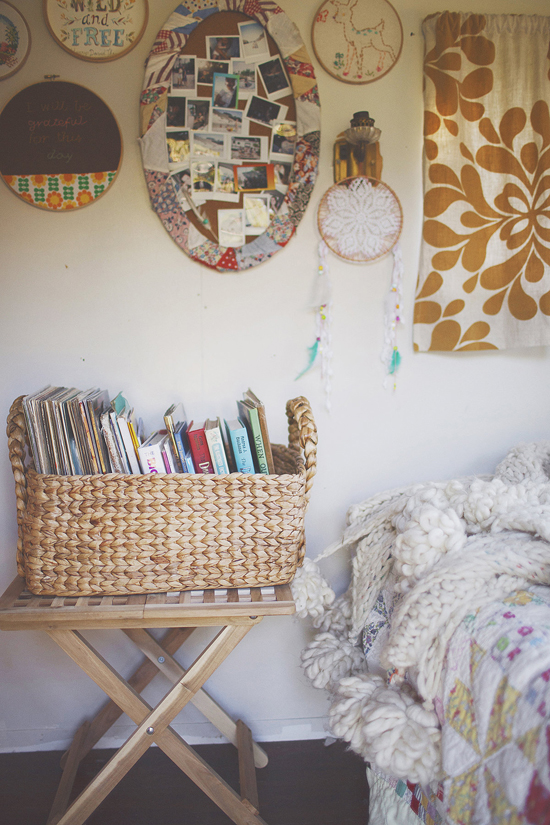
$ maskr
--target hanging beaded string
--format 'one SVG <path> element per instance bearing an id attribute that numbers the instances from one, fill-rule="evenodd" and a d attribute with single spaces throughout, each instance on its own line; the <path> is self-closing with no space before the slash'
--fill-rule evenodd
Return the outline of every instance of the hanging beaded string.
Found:
<path id="1" fill-rule="evenodd" d="M 309 371 L 320 356 L 321 376 L 321 381 L 324 389 L 326 409 L 330 412 L 331 408 L 330 400 L 332 371 L 331 366 L 332 353 L 331 344 L 331 286 L 327 259 L 328 247 L 322 239 L 319 246 L 318 276 L 316 280 L 312 307 L 316 314 L 316 338 L 314 344 L 308 348 L 308 364 L 295 379 L 297 380 Z"/>
<path id="2" fill-rule="evenodd" d="M 383 385 L 387 387 L 389 375 L 394 377 L 393 389 L 396 390 L 396 376 L 401 360 L 401 356 L 397 344 L 397 331 L 398 325 L 403 323 L 402 316 L 402 279 L 404 270 L 399 240 L 392 249 L 393 259 L 393 266 L 391 286 L 385 302 L 384 329 L 384 345 L 380 356 L 382 361 L 386 365 L 387 375 Z"/>

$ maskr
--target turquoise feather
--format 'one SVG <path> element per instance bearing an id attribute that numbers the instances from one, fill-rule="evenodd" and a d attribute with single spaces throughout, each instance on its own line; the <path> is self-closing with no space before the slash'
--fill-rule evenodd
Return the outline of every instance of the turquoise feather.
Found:
<path id="1" fill-rule="evenodd" d="M 319 339 L 317 339 L 313 345 L 308 348 L 308 353 L 309 353 L 307 366 L 296 376 L 295 380 L 297 380 L 307 373 L 314 363 L 316 359 L 318 353 L 319 345 Z"/>
<path id="2" fill-rule="evenodd" d="M 389 374 L 394 375 L 397 371 L 401 362 L 401 356 L 396 347 L 392 353 L 391 362 L 389 368 Z"/>

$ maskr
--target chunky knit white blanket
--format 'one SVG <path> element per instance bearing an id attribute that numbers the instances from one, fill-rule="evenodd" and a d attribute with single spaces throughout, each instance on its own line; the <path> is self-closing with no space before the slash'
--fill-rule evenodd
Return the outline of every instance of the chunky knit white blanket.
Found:
<path id="1" fill-rule="evenodd" d="M 497 467 L 494 476 L 464 478 L 448 482 L 420 484 L 376 496 L 349 509 L 347 528 L 341 541 L 327 549 L 317 561 L 344 547 L 353 550 L 352 583 L 347 593 L 338 600 L 321 576 L 316 563 L 308 560 L 292 584 L 300 616 L 311 615 L 320 632 L 302 654 L 304 670 L 315 686 L 329 690 L 334 695 L 330 715 L 332 731 L 381 770 L 411 781 L 426 783 L 438 778 L 440 767 L 440 727 L 432 705 L 439 686 L 448 641 L 466 614 L 529 583 L 550 584 L 550 442 L 518 445 Z M 371 674 L 357 640 L 382 587 L 390 592 L 394 604 L 389 633 L 379 657 L 388 677 Z"/>

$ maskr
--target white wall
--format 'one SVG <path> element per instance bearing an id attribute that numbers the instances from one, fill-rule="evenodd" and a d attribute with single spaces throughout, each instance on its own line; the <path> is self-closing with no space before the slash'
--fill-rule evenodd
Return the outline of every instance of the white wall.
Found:
<path id="1" fill-rule="evenodd" d="M 182 397 L 191 416 L 234 414 L 233 400 L 250 384 L 266 403 L 273 440 L 286 440 L 285 400 L 301 393 L 310 398 L 319 430 L 318 470 L 307 520 L 308 552 L 313 557 L 341 534 L 347 508 L 373 493 L 410 482 L 489 471 L 517 441 L 547 438 L 550 432 L 549 354 L 546 348 L 457 354 L 412 354 L 412 310 L 421 232 L 422 18 L 443 8 L 437 0 L 394 0 L 404 27 L 404 48 L 397 66 L 383 79 L 365 86 L 349 86 L 330 77 L 315 61 L 322 104 L 322 144 L 320 172 L 312 200 L 295 238 L 268 263 L 242 274 L 218 274 L 191 262 L 169 237 L 149 204 L 138 147 L 138 105 L 144 62 L 158 30 L 177 4 L 175 0 L 151 0 L 149 25 L 141 42 L 126 58 L 97 66 L 67 55 L 49 36 L 37 0 L 16 0 L 32 31 L 32 52 L 23 69 L 0 85 L 0 107 L 22 88 L 52 73 L 97 92 L 114 111 L 123 133 L 124 157 L 118 181 L 98 203 L 72 213 L 53 214 L 30 207 L 0 184 L 2 283 L 0 390 L 3 419 L 13 399 L 49 383 L 123 390 L 152 430 L 171 401 Z M 332 414 L 327 414 L 317 370 L 295 383 L 314 334 L 314 319 L 309 306 L 317 262 L 316 207 L 332 180 L 332 145 L 355 111 L 368 109 L 382 131 L 383 178 L 400 197 L 404 210 L 405 326 L 400 341 L 403 360 L 396 393 L 384 389 L 381 361 L 383 302 L 389 283 L 391 259 L 358 268 L 330 257 L 334 297 Z M 327 699 L 308 685 L 299 667 L 299 653 L 311 635 L 310 626 L 292 617 L 266 620 L 252 632 L 209 682 L 210 692 L 264 740 L 323 737 Z M 65 747 L 78 723 L 102 705 L 103 694 L 45 635 L 24 631 L 0 633 L 0 751 Z M 15 575 L 16 519 L 12 476 L 6 449 L 0 457 L 0 586 L 3 590 Z M 451 4 L 453 10 L 548 14 L 548 0 L 463 0 Z M 140 659 L 122 635 L 95 633 L 100 649 L 129 674 Z M 280 0 L 280 4 L 298 26 L 312 55 L 310 30 L 320 0 Z M 178 717 L 177 729 L 191 741 L 213 741 L 217 733 L 191 707 Z M 348 581 L 349 558 L 330 558 L 323 569 L 340 592 Z M 116 745 L 129 733 L 125 716 L 102 745 Z M 160 679 L 146 696 L 160 696 L 168 685 Z M 190 663 L 193 650 L 181 659 Z"/>

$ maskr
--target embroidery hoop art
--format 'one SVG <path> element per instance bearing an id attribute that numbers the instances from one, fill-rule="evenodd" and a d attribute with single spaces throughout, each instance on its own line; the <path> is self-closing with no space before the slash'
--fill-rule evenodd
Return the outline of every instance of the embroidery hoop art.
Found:
<path id="1" fill-rule="evenodd" d="M 22 89 L 11 97 L 0 111 L 0 176 L 11 192 L 29 205 L 51 212 L 74 211 L 94 203 L 109 191 L 117 178 L 122 162 L 123 152 L 122 135 L 117 121 L 111 109 L 100 96 L 83 85 L 65 81 L 52 81 L 48 80 L 32 84 Z M 16 165 L 25 169 L 12 174 L 8 170 L 13 160 L 9 143 L 10 124 L 13 130 L 13 114 L 18 115 L 18 131 L 15 142 L 16 147 L 28 145 L 28 108 L 38 105 L 34 94 L 46 89 L 46 99 L 50 93 L 55 97 L 64 93 L 73 99 L 84 92 L 86 103 L 92 103 L 104 119 L 92 136 L 96 145 L 106 144 L 116 162 L 116 168 L 91 171 L 84 169 L 68 173 L 61 160 L 57 165 L 53 163 L 49 172 L 40 172 L 31 165 L 37 162 L 37 157 L 31 153 L 27 157 L 15 159 Z M 118 137 L 118 150 L 116 143 Z"/>
<path id="2" fill-rule="evenodd" d="M 1 0 L 0 5 L 0 39 L 2 39 L 2 47 L 5 43 L 6 49 L 2 49 L 0 67 L 0 80 L 7 79 L 21 69 L 29 54 L 31 45 L 31 37 L 28 25 L 24 17 L 11 3 Z M 12 51 L 11 56 L 6 53 Z"/>
<path id="3" fill-rule="evenodd" d="M 58 45 L 74 57 L 96 63 L 113 61 L 128 54 L 140 41 L 146 29 L 149 13 L 148 0 L 121 0 L 122 9 L 117 9 L 117 15 L 132 12 L 138 14 L 138 25 L 141 24 L 134 38 L 128 46 L 113 54 L 93 54 L 93 48 L 88 49 L 87 53 L 79 51 L 77 46 L 71 47 L 69 40 L 69 32 L 63 27 L 69 25 L 64 21 L 68 12 L 67 3 L 59 0 L 43 0 L 43 14 L 49 33 Z M 113 12 L 105 6 L 98 14 L 92 16 L 104 19 Z M 94 44 L 100 48 L 110 49 L 116 44 L 110 43 Z M 89 9 L 81 8 L 84 14 L 89 16 Z M 131 28 L 134 24 L 133 19 L 127 28 Z M 85 49 L 85 44 L 79 44 L 81 49 Z M 97 38 L 97 21 L 95 26 Z M 98 33 L 101 35 L 101 28 Z"/>
<path id="4" fill-rule="evenodd" d="M 385 76 L 399 60 L 403 45 L 403 28 L 399 15 L 389 0 L 324 0 L 317 11 L 312 26 L 312 42 L 314 53 L 325 71 L 340 81 L 358 85 L 373 82 Z"/>
<path id="5" fill-rule="evenodd" d="M 403 222 L 403 211 L 398 197 L 388 185 L 379 180 L 365 176 L 354 176 L 343 180 L 329 188 L 322 198 L 318 210 L 318 227 L 320 235 L 318 275 L 313 306 L 316 313 L 317 334 L 313 346 L 309 348 L 309 362 L 298 378 L 310 369 L 319 355 L 321 356 L 321 379 L 324 386 L 326 407 L 330 411 L 331 373 L 331 288 L 329 274 L 328 249 L 342 259 L 355 264 L 371 263 L 384 257 L 391 251 L 394 258 L 390 290 L 385 303 L 384 344 L 381 355 L 388 376 L 395 376 L 401 359 L 397 345 L 397 325 L 402 322 L 402 282 L 403 268 L 401 250 L 399 243 Z"/>
<path id="6" fill-rule="evenodd" d="M 141 141 L 144 169 L 152 205 L 170 236 L 192 260 L 219 271 L 243 271 L 264 262 L 285 247 L 293 235 L 308 205 L 317 173 L 320 137 L 320 104 L 314 69 L 298 29 L 279 6 L 272 0 L 188 0 L 187 4 L 179 4 L 158 34 L 146 63 L 144 83 L 141 97 L 142 117 L 142 136 Z M 276 43 L 290 80 L 296 108 L 296 125 L 297 135 L 291 180 L 281 206 L 265 232 L 241 247 L 223 247 L 213 242 L 190 222 L 178 199 L 169 171 L 147 165 L 146 148 L 156 121 L 164 114 L 172 66 L 195 28 L 207 17 L 226 11 L 240 12 L 259 22 Z"/>

